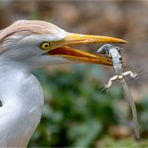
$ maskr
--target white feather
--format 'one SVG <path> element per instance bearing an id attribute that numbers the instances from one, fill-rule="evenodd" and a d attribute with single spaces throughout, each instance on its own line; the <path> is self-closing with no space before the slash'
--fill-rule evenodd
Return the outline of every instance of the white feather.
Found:
<path id="1" fill-rule="evenodd" d="M 43 101 L 43 95 L 42 90 L 38 81 L 33 75 L 29 73 L 23 65 L 14 63 L 12 62 L 11 64 L 5 63 L 2 64 L 4 65 L 0 65 L 0 98 L 2 102 L 3 106 L 0 109 L 0 142 L 0 147 L 28 146 L 27 145 L 40 120 L 42 111 Z"/>

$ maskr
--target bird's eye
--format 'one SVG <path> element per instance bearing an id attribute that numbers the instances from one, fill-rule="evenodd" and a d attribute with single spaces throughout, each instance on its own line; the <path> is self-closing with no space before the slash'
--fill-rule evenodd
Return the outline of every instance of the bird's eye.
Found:
<path id="1" fill-rule="evenodd" d="M 40 48 L 44 50 L 48 50 L 51 46 L 52 45 L 48 42 L 43 42 L 40 44 Z"/>

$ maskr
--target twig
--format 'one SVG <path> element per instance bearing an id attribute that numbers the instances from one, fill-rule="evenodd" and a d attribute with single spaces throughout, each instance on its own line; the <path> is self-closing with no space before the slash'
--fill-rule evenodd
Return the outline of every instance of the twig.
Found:
<path id="1" fill-rule="evenodd" d="M 129 88 L 124 77 L 128 75 L 129 75 L 133 78 L 134 78 L 138 75 L 136 74 L 135 74 L 131 71 L 129 71 L 123 72 L 122 59 L 121 55 L 120 54 L 120 48 L 118 47 L 113 46 L 109 44 L 107 44 L 103 46 L 98 50 L 98 52 L 103 54 L 107 54 L 112 57 L 113 67 L 116 75 L 111 78 L 110 77 L 108 84 L 104 87 L 106 88 L 110 88 L 112 84 L 113 81 L 118 79 L 119 81 L 120 79 L 120 82 L 124 90 L 126 97 L 127 100 L 131 108 L 132 113 L 133 117 L 134 125 L 134 130 L 136 139 L 140 139 L 140 134 L 138 120 L 136 108 L 133 98 L 130 91 L 129 92 Z"/>

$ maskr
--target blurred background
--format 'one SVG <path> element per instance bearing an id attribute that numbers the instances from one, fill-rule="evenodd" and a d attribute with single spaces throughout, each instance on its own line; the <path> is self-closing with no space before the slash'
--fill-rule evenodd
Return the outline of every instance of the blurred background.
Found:
<path id="1" fill-rule="evenodd" d="M 134 80 L 128 79 L 128 82 L 136 103 L 140 125 L 141 135 L 141 142 L 135 141 L 131 130 L 132 126 L 132 118 L 130 109 L 124 96 L 124 93 L 119 83 L 115 83 L 109 91 L 99 91 L 108 81 L 110 77 L 114 75 L 113 69 L 107 66 L 83 64 L 59 65 L 46 67 L 33 71 L 40 81 L 44 90 L 45 100 L 45 104 L 43 110 L 43 114 L 41 122 L 33 136 L 30 142 L 29 146 L 66 147 L 94 147 L 98 148 L 115 147 L 148 147 L 148 118 L 148 36 L 148 20 L 147 16 L 148 12 L 148 1 L 127 1 L 123 0 L 117 1 L 88 1 L 74 1 L 70 0 L 64 1 L 57 1 L 21 0 L 17 1 L 11 0 L 0 0 L 0 28 L 2 29 L 6 27 L 16 20 L 25 19 L 37 19 L 51 22 L 64 29 L 70 32 L 111 36 L 121 38 L 127 40 L 130 44 L 122 46 L 122 53 L 124 61 L 125 69 L 140 73 L 138 77 Z M 101 45 L 85 45 L 78 48 L 95 53 L 96 51 Z"/>

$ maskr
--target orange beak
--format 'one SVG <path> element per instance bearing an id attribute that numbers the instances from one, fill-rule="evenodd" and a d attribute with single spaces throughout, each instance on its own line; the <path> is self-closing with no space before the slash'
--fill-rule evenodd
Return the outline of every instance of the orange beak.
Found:
<path id="1" fill-rule="evenodd" d="M 53 50 L 48 51 L 48 55 L 59 56 L 61 56 L 68 59 L 69 60 L 76 62 L 83 63 L 90 63 L 99 64 L 108 65 L 112 65 L 112 61 L 110 57 L 104 56 L 100 54 L 95 55 L 93 54 L 82 51 L 69 47 L 69 45 L 87 44 L 98 43 L 117 43 L 124 44 L 128 43 L 124 40 L 116 38 L 103 36 L 87 35 L 71 33 L 67 33 L 67 35 L 61 44 L 59 48 L 51 49 Z"/>

